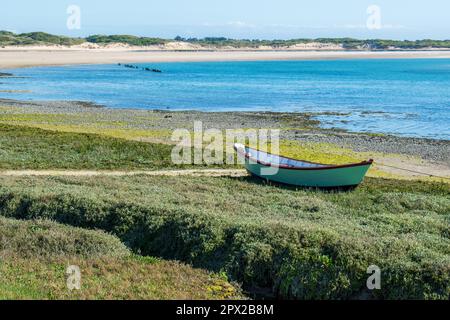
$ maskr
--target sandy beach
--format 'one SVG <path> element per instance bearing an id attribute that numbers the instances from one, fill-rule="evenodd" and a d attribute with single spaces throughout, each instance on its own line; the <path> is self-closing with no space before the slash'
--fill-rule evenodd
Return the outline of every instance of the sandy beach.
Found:
<path id="1" fill-rule="evenodd" d="M 404 58 L 450 58 L 450 51 L 334 51 L 293 51 L 287 50 L 283 51 L 271 50 L 238 51 L 234 50 L 230 51 L 223 50 L 219 51 L 177 51 L 145 50 L 121 48 L 97 49 L 75 49 L 44 47 L 32 47 L 28 48 L 20 47 L 15 48 L 7 47 L 0 50 L 0 68 L 4 69 L 39 66 L 81 64 L 99 64 L 141 62 L 174 62 L 207 61 L 237 61 L 260 60 L 315 60 L 338 59 L 350 59 L 389 58 L 393 59 Z"/>

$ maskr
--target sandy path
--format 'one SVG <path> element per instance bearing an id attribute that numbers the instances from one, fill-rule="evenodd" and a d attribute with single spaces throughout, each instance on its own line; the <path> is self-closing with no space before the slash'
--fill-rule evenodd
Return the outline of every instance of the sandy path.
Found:
<path id="1" fill-rule="evenodd" d="M 145 176 L 162 176 L 171 177 L 180 176 L 203 177 L 245 177 L 249 175 L 247 171 L 243 169 L 189 169 L 185 170 L 166 170 L 144 171 L 122 171 L 116 170 L 112 171 L 100 170 L 6 170 L 0 171 L 0 177 L 30 177 L 32 176 L 43 177 L 120 177 L 144 175 Z M 385 172 L 391 173 L 397 175 L 400 179 L 404 179 L 408 180 L 432 176 L 436 173 L 432 170 L 428 171 L 424 174 L 420 174 L 416 172 L 417 168 L 409 165 L 407 170 L 399 170 L 379 164 L 378 163 L 378 168 Z M 443 176 L 442 172 L 434 177 L 439 177 L 444 182 L 450 182 L 450 175 L 446 177 L 445 176 L 446 171 Z M 403 162 L 401 167 L 405 168 L 405 164 Z M 370 173 L 368 176 L 372 176 Z"/>
<path id="2" fill-rule="evenodd" d="M 438 177 L 446 179 L 450 179 L 450 166 L 444 163 L 441 163 L 426 161 L 419 159 L 405 159 L 394 157 L 385 156 L 383 157 L 378 157 L 375 163 L 382 171 L 402 176 L 411 177 L 416 177 L 431 176 Z"/>
<path id="3" fill-rule="evenodd" d="M 329 59 L 374 58 L 450 58 L 450 51 L 386 51 L 374 52 L 340 51 L 231 51 L 151 51 L 115 50 L 106 49 L 100 50 L 56 50 L 52 49 L 46 50 L 42 49 L 36 50 L 22 50 L 0 49 L 0 68 L 4 69 L 9 68 L 14 68 L 38 66 L 78 64 L 99 64 L 143 62 L 216 61 L 235 61 L 258 60 L 306 60 Z"/>
<path id="4" fill-rule="evenodd" d="M 226 176 L 233 177 L 239 177 L 248 175 L 246 171 L 242 169 L 189 169 L 187 170 L 168 170 L 146 171 L 114 171 L 80 170 L 8 170 L 0 171 L 0 176 L 9 176 L 13 177 L 28 176 L 70 176 L 81 177 L 104 176 L 133 176 L 137 175 L 156 176 L 199 176 L 222 177 Z"/>
<path id="5" fill-rule="evenodd" d="M 148 176 L 166 176 L 170 177 L 179 176 L 190 176 L 197 177 L 201 176 L 214 177 L 241 177 L 248 176 L 247 170 L 241 169 L 187 169 L 185 170 L 172 170 L 136 171 L 125 171 L 115 170 L 111 171 L 101 170 L 6 170 L 0 171 L 0 176 L 9 177 L 38 176 L 51 176 L 84 177 L 107 176 L 115 177 L 143 175 Z M 434 168 L 432 167 L 412 165 L 401 161 L 385 161 L 383 165 L 381 161 L 375 165 L 381 167 L 382 171 L 395 174 L 407 178 L 413 178 L 427 176 L 441 177 L 445 179 L 450 179 L 450 170 L 443 166 Z M 389 162 L 389 165 L 384 165 Z M 403 168 L 403 170 L 398 169 Z"/>

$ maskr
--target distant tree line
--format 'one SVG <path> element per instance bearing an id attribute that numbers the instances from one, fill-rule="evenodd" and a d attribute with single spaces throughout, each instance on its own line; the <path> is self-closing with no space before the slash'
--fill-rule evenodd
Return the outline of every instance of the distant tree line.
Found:
<path id="1" fill-rule="evenodd" d="M 81 38 L 73 38 L 69 37 L 52 35 L 47 33 L 41 32 L 36 32 L 16 34 L 12 32 L 6 31 L 0 31 L 0 46 L 15 45 L 41 45 L 49 44 L 60 45 L 64 45 L 69 46 L 83 43 L 85 40 Z"/>
<path id="2" fill-rule="evenodd" d="M 411 41 L 409 40 L 392 40 L 374 39 L 364 40 L 349 38 L 328 38 L 306 39 L 302 38 L 287 40 L 270 40 L 248 39 L 231 39 L 224 37 L 186 38 L 178 36 L 174 40 L 151 37 L 141 37 L 129 35 L 92 35 L 86 38 L 77 38 L 53 35 L 43 32 L 36 32 L 16 34 L 8 31 L 0 31 L 0 46 L 17 45 L 63 45 L 68 46 L 80 44 L 84 42 L 103 44 L 121 43 L 136 46 L 162 45 L 172 41 L 182 41 L 207 47 L 211 47 L 257 48 L 263 46 L 275 48 L 279 48 L 291 46 L 298 44 L 316 43 L 342 45 L 343 48 L 351 50 L 359 50 L 363 49 L 372 50 L 399 49 L 449 48 L 450 48 L 450 40 L 436 40 L 428 39 Z"/>
<path id="3" fill-rule="evenodd" d="M 239 48 L 240 47 L 254 47 L 267 46 L 276 48 L 279 47 L 286 47 L 301 44 L 316 43 L 342 45 L 346 49 L 366 49 L 379 50 L 392 48 L 405 49 L 441 48 L 450 48 L 450 40 L 433 40 L 429 39 L 412 41 L 406 40 L 390 40 L 376 39 L 364 40 L 349 38 L 326 38 L 308 39 L 304 38 L 285 40 L 270 40 L 230 39 L 222 37 L 208 37 L 200 39 L 196 38 L 183 38 L 178 36 L 174 40 L 199 44 L 199 45 L 223 47 L 227 46 Z"/>
<path id="4" fill-rule="evenodd" d="M 170 41 L 165 39 L 157 38 L 144 37 L 140 37 L 129 35 L 93 35 L 86 38 L 85 40 L 88 42 L 100 44 L 121 43 L 127 44 L 135 46 L 140 46 L 159 45 L 164 44 Z"/>

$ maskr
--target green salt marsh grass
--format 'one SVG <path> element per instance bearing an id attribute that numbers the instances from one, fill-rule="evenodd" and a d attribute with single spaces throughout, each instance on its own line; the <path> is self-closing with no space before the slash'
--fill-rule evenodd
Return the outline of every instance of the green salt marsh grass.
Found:
<path id="1" fill-rule="evenodd" d="M 0 283 L 0 299 L 226 299 L 240 298 L 244 297 L 238 287 L 231 284 L 222 276 L 176 262 L 134 255 L 117 237 L 101 231 L 88 230 L 59 224 L 46 220 L 17 220 L 0 217 L 0 272 L 2 279 Z M 81 290 L 69 291 L 66 285 L 66 270 L 69 264 L 79 266 L 81 274 Z"/>
<path id="2" fill-rule="evenodd" d="M 173 168 L 180 166 L 173 165 L 170 157 L 172 146 L 155 143 L 147 143 L 127 140 L 86 133 L 55 132 L 36 128 L 8 125 L 0 125 L 0 169 L 52 169 L 56 168 L 65 169 L 146 169 Z"/>
<path id="3" fill-rule="evenodd" d="M 219 273 L 226 273 L 231 280 L 240 282 L 251 292 L 266 290 L 267 295 L 281 298 L 322 299 L 379 298 L 386 299 L 448 299 L 450 294 L 450 241 L 449 237 L 450 205 L 450 192 L 447 184 L 412 181 L 400 181 L 370 178 L 354 192 L 326 192 L 311 190 L 297 190 L 267 185 L 250 178 L 170 177 L 139 177 L 53 178 L 0 177 L 0 215 L 20 219 L 46 218 L 77 227 L 101 229 L 116 236 L 136 253 L 178 260 Z M 377 264 L 382 270 L 382 289 L 371 292 L 366 291 L 367 267 Z"/>

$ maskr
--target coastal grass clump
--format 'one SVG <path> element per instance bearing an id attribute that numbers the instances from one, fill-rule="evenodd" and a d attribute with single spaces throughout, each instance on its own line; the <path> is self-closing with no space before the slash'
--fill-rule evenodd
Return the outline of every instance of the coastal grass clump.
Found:
<path id="1" fill-rule="evenodd" d="M 17 300 L 29 299 L 40 300 L 46 299 L 68 300 L 201 300 L 246 299 L 237 285 L 229 283 L 226 278 L 220 275 L 212 274 L 204 270 L 195 269 L 187 265 L 172 261 L 167 261 L 134 256 L 129 258 L 117 259 L 110 258 L 92 259 L 83 259 L 76 257 L 69 259 L 58 259 L 18 258 L 5 260 L 0 265 L 0 271 L 2 278 L 0 285 L 0 299 Z M 75 290 L 69 291 L 66 284 L 68 263 L 78 266 L 81 272 L 81 290 Z"/>
<path id="2" fill-rule="evenodd" d="M 81 169 L 104 170 L 146 170 L 191 168 L 195 166 L 188 164 L 174 164 L 171 157 L 173 145 L 131 140 L 107 136 L 103 134 L 79 132 L 68 132 L 48 130 L 24 126 L 0 124 L 0 169 Z M 224 158 L 224 164 L 213 165 L 213 167 L 235 167 L 235 165 L 227 165 Z M 146 135 L 152 135 L 156 140 L 158 133 L 146 131 Z M 206 167 L 206 163 L 194 167 L 201 168 Z"/>
<path id="3" fill-rule="evenodd" d="M 223 299 L 244 298 L 239 287 L 229 283 L 224 276 L 193 268 L 180 263 L 135 255 L 116 237 L 99 230 L 89 230 L 63 225 L 47 220 L 18 220 L 0 217 L 0 273 L 2 277 L 0 284 L 0 299 Z M 70 291 L 67 286 L 67 276 L 66 271 L 69 264 L 79 267 L 81 278 L 81 290 Z"/>
<path id="4" fill-rule="evenodd" d="M 68 46 L 77 45 L 86 41 L 81 38 L 75 38 L 63 36 L 59 36 L 50 34 L 43 32 L 34 32 L 17 34 L 9 31 L 0 31 L 0 46 L 17 46 L 40 45 L 59 45 Z"/>
<path id="5" fill-rule="evenodd" d="M 172 168 L 177 166 L 172 164 L 170 154 L 173 147 L 162 144 L 153 144 L 101 136 L 94 134 L 55 132 L 34 128 L 6 125 L 0 125 L 0 169 L 51 169 L 55 168 L 68 169 L 143 169 Z"/>
<path id="6" fill-rule="evenodd" d="M 63 225 L 47 220 L 22 221 L 0 217 L 0 256 L 4 258 L 7 256 L 19 256 L 22 258 L 44 257 L 61 258 L 75 256 L 83 258 L 102 258 L 106 257 L 115 258 L 130 256 L 132 252 L 117 238 L 99 230 L 90 230 Z"/>
<path id="7" fill-rule="evenodd" d="M 240 282 L 251 292 L 260 292 L 264 289 L 268 295 L 282 298 L 311 299 L 346 299 L 369 298 L 392 299 L 448 299 L 450 292 L 450 243 L 448 227 L 450 216 L 450 190 L 439 183 L 433 183 L 368 179 L 355 192 L 329 192 L 271 186 L 251 178 L 163 177 L 141 177 L 101 178 L 0 178 L 0 215 L 22 219 L 43 218 L 78 227 L 102 229 L 117 236 L 136 253 L 181 261 L 216 272 L 227 274 L 230 279 Z M 377 265 L 382 271 L 382 290 L 368 291 L 366 287 L 367 267 Z"/>
<path id="8" fill-rule="evenodd" d="M 119 43 L 126 44 L 134 46 L 142 46 L 161 45 L 165 44 L 170 41 L 165 39 L 160 38 L 142 37 L 135 36 L 131 35 L 92 35 L 86 38 L 87 42 L 99 44 L 115 44 Z"/>

